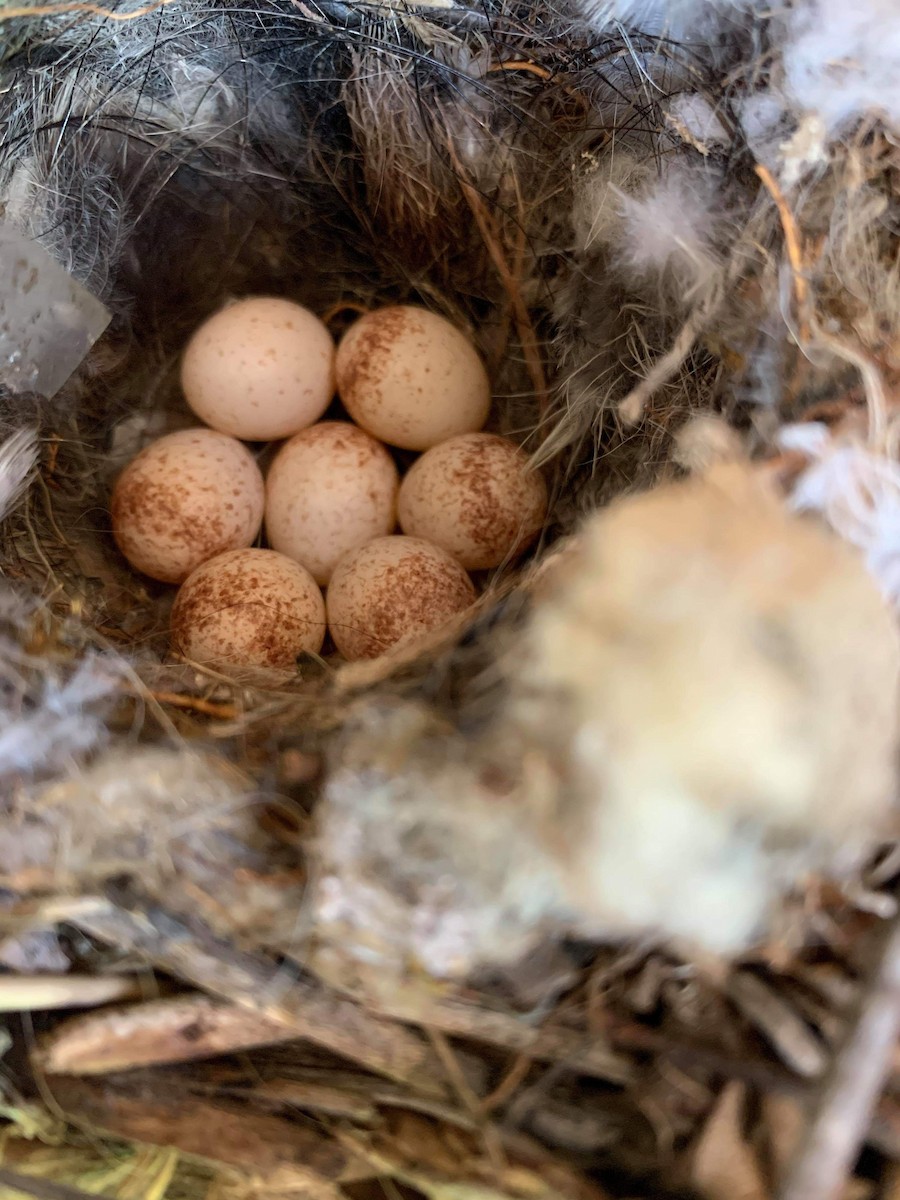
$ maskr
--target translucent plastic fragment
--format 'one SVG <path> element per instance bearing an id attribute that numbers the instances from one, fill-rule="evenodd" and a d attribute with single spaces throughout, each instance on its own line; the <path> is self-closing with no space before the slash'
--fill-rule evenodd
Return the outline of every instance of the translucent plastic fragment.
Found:
<path id="1" fill-rule="evenodd" d="M 101 302 L 78 283 L 39 246 L 8 227 L 0 224 L 0 385 L 14 393 L 35 392 L 48 397 L 53 396 L 72 374 L 110 322 L 111 314 Z"/>

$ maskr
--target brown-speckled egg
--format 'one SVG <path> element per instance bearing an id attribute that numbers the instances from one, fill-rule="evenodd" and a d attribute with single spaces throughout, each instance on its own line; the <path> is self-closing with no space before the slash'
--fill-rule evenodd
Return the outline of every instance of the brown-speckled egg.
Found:
<path id="1" fill-rule="evenodd" d="M 150 444 L 125 468 L 114 485 L 111 502 L 112 532 L 121 551 L 134 568 L 162 582 L 180 583 L 200 564 L 224 551 L 249 546 L 259 533 L 264 507 L 264 483 L 252 454 L 237 440 L 213 430 L 197 428 L 172 433 Z"/>
<path id="2" fill-rule="evenodd" d="M 328 628 L 339 651 L 349 660 L 373 658 L 397 645 L 437 629 L 475 602 L 475 590 L 470 579 L 458 562 L 443 550 L 422 539 L 399 536 L 379 538 L 346 555 L 336 566 L 327 593 Z"/>
<path id="3" fill-rule="evenodd" d="M 396 523 L 396 502 L 399 483 L 397 469 L 387 449 L 362 430 L 348 422 L 321 422 L 297 434 L 282 447 L 271 466 L 266 483 L 266 530 L 270 546 L 305 566 L 320 585 L 327 583 L 337 562 L 345 553 L 393 530 Z"/>
<path id="4" fill-rule="evenodd" d="M 467 570 L 493 568 L 524 550 L 536 536 L 546 517 L 548 497 L 542 475 L 530 468 L 526 454 L 510 440 L 488 433 L 469 433 L 444 442 L 430 450 L 414 463 L 401 485 L 398 504 L 399 522 L 405 534 L 427 539 L 451 553 Z"/>
<path id="5" fill-rule="evenodd" d="M 334 394 L 334 343 L 326 326 L 312 312 L 293 302 L 276 297 L 251 297 L 231 304 L 213 315 L 194 333 L 183 355 L 180 380 L 188 403 L 197 416 L 213 428 L 251 442 L 285 438 L 314 423 L 324 412 Z"/>
<path id="6" fill-rule="evenodd" d="M 188 577 L 178 592 L 171 614 L 172 646 L 189 661 L 228 672 L 253 668 L 292 673 L 299 655 L 305 652 L 319 652 L 327 626 L 323 596 L 309 572 L 289 558 L 270 550 L 246 549 L 225 553 L 203 564 Z"/>
<path id="7" fill-rule="evenodd" d="M 338 393 L 352 418 L 376 438 L 404 449 L 423 450 L 457 434 L 482 429 L 490 408 L 490 385 L 482 359 L 467 338 L 449 321 L 425 309 L 412 306 L 394 306 L 376 310 L 355 321 L 338 346 L 336 365 Z"/>

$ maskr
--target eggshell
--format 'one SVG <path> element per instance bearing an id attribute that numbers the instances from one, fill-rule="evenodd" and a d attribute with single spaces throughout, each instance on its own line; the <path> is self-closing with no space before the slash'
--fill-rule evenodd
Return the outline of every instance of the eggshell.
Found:
<path id="1" fill-rule="evenodd" d="M 292 673 L 302 652 L 316 652 L 321 648 L 326 626 L 325 607 L 321 592 L 308 572 L 290 559 L 271 550 L 247 549 L 224 553 L 198 567 L 181 586 L 172 609 L 171 632 L 173 647 L 190 661 L 228 672 L 251 667 Z"/>
<path id="2" fill-rule="evenodd" d="M 259 533 L 264 507 L 264 483 L 253 456 L 239 441 L 212 430 L 196 428 L 170 434 L 150 444 L 123 470 L 114 487 L 111 502 L 112 532 L 122 553 L 136 569 L 162 582 L 179 583 L 203 562 L 224 551 L 249 546 Z"/>
<path id="3" fill-rule="evenodd" d="M 347 552 L 392 531 L 396 523 L 396 503 L 399 480 L 394 462 L 385 448 L 358 427 L 346 422 L 322 422 L 296 435 L 282 447 L 271 466 L 266 483 L 266 530 L 270 546 L 305 566 L 319 584 L 327 583 L 338 560 Z"/>
<path id="4" fill-rule="evenodd" d="M 328 626 L 338 650 L 349 660 L 373 658 L 399 644 L 416 638 L 439 627 L 471 605 L 476 598 L 473 584 L 459 563 L 444 551 L 424 540 L 401 536 L 391 536 L 377 539 L 343 557 L 335 568 L 327 594 Z"/>
<path id="5" fill-rule="evenodd" d="M 492 434 L 472 433 L 453 438 L 427 451 L 411 468 L 401 486 L 398 503 L 399 520 L 404 533 L 426 539 L 448 551 L 468 570 L 492 568 L 525 549 L 540 530 L 547 513 L 547 488 L 541 475 L 529 467 L 527 456 L 514 442 Z"/>
<path id="6" fill-rule="evenodd" d="M 480 429 L 486 421 L 490 405 L 490 385 L 484 365 L 475 348 L 451 322 L 425 309 L 412 306 L 392 306 L 373 311 L 354 323 L 338 345 L 336 368 L 338 392 L 353 420 L 377 438 L 394 446 L 421 451 L 457 434 Z"/>
<path id="7" fill-rule="evenodd" d="M 246 440 L 273 440 L 289 436 L 317 421 L 334 395 L 334 343 L 325 325 L 310 311 L 290 301 L 272 297 L 252 297 L 231 304 L 210 317 L 193 335 L 183 355 L 181 380 L 185 398 L 196 415 L 213 428 Z"/>

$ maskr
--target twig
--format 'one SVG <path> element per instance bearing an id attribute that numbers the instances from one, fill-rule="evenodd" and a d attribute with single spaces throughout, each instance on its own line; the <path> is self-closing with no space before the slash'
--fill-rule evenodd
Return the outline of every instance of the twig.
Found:
<path id="1" fill-rule="evenodd" d="M 795 218 L 779 185 L 769 170 L 763 164 L 756 164 L 755 172 L 769 193 L 778 210 L 785 239 L 785 245 L 792 272 L 794 289 L 798 312 L 800 341 L 806 342 L 809 337 L 808 303 L 809 297 L 808 283 L 803 273 L 804 265 L 801 241 Z"/>
<path id="2" fill-rule="evenodd" d="M 843 1046 L 837 1055 L 827 1084 L 822 1093 L 799 1153 L 779 1194 L 779 1200 L 836 1200 L 843 1193 L 845 1184 L 866 1134 L 867 1127 L 881 1087 L 891 1067 L 893 1049 L 900 1029 L 900 921 L 898 917 L 890 927 L 879 962 L 860 1006 L 857 1018 Z"/>
<path id="3" fill-rule="evenodd" d="M 521 1052 L 514 1061 L 510 1069 L 490 1094 L 481 1101 L 481 1109 L 483 1113 L 488 1114 L 504 1104 L 515 1093 L 526 1077 L 534 1061 L 532 1056 Z"/>
<path id="4" fill-rule="evenodd" d="M 479 1098 L 469 1085 L 446 1037 L 438 1029 L 425 1025 L 425 1031 L 438 1057 L 444 1066 L 447 1076 L 461 1103 L 479 1125 L 479 1130 L 494 1170 L 500 1175 L 507 1169 L 508 1165 L 497 1130 L 488 1122 Z"/>
<path id="5" fill-rule="evenodd" d="M 528 60 L 516 60 L 514 61 L 498 62 L 491 64 L 488 68 L 488 74 L 500 71 L 523 71 L 532 73 L 544 80 L 552 79 L 552 73 L 546 68 Z"/>
<path id="6" fill-rule="evenodd" d="M 232 704 L 213 702 L 189 695 L 174 692 L 149 690 L 141 696 L 149 695 L 153 699 L 159 703 L 178 708 L 191 710 L 203 715 L 226 720 L 234 720 L 239 714 L 238 708 Z"/>
<path id="7" fill-rule="evenodd" d="M 133 997 L 141 993 L 136 979 L 124 976 L 44 975 L 11 975 L 0 976 L 0 1012 L 46 1011 L 64 1008 L 93 1007 Z"/>

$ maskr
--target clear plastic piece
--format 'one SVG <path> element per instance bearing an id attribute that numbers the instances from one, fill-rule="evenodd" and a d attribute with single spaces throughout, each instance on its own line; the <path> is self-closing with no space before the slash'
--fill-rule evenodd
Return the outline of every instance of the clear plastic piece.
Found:
<path id="1" fill-rule="evenodd" d="M 111 314 L 99 300 L 79 284 L 42 248 L 7 226 L 0 224 L 0 385 L 15 393 L 34 392 L 49 397 L 55 394 L 73 373 L 110 322 Z"/>

